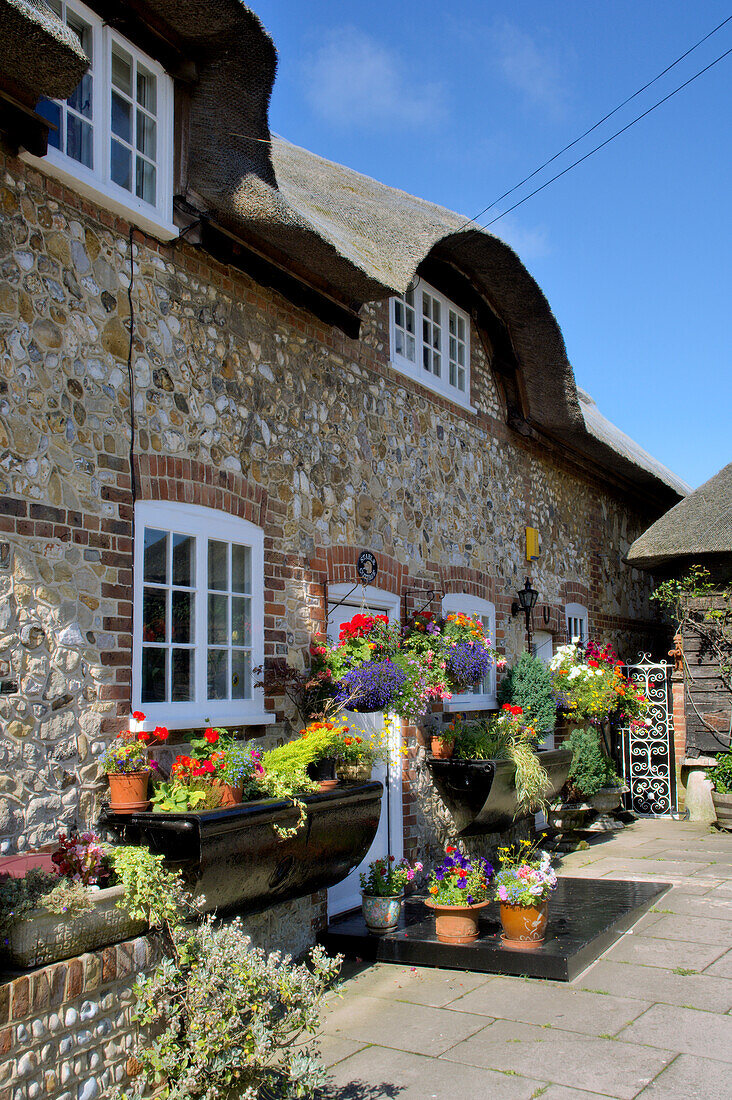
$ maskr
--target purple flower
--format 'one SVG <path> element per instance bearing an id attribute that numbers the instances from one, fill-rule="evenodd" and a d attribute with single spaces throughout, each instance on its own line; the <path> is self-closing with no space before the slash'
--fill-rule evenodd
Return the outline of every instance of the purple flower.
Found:
<path id="1" fill-rule="evenodd" d="M 489 651 L 482 642 L 459 642 L 449 649 L 446 659 L 446 671 L 451 680 L 460 687 L 466 688 L 478 683 L 485 678 L 490 662 L 490 655 Z"/>
<path id="2" fill-rule="evenodd" d="M 349 709 L 359 712 L 375 712 L 388 709 L 406 682 L 407 678 L 406 674 L 390 660 L 377 662 L 369 661 L 345 674 L 338 685 L 337 700 L 344 705 L 347 701 Z M 349 700 L 349 696 L 355 691 L 359 692 L 354 699 Z"/>
<path id="3" fill-rule="evenodd" d="M 467 895 L 466 901 L 468 905 L 472 905 L 474 903 L 474 899 L 472 895 Z"/>
<path id="4" fill-rule="evenodd" d="M 435 877 L 441 882 L 444 878 L 444 871 L 440 868 L 439 868 L 435 870 Z"/>

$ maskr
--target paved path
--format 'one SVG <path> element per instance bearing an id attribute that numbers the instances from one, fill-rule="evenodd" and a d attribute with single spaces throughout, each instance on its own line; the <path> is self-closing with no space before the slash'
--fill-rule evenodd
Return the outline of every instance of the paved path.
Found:
<path id="1" fill-rule="evenodd" d="M 565 855 L 559 873 L 575 876 L 666 880 L 674 886 L 632 929 L 571 984 L 386 964 L 352 967 L 341 996 L 330 1001 L 324 1024 L 323 1056 L 331 1068 L 333 1085 L 326 1095 L 341 1100 L 481 1100 L 597 1100 L 601 1098 L 656 1100 L 732 1100 L 732 836 L 687 822 L 644 819 L 586 850 Z"/>

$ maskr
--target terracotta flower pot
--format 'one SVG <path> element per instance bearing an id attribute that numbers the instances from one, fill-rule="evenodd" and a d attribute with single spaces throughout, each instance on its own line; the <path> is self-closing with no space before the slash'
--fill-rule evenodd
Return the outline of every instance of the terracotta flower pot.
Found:
<path id="1" fill-rule="evenodd" d="M 243 785 L 233 786 L 222 782 L 220 785 L 222 793 L 220 807 L 224 808 L 240 804 L 243 796 Z"/>
<path id="2" fill-rule="evenodd" d="M 505 945 L 515 949 L 533 949 L 544 942 L 548 916 L 548 900 L 535 907 L 515 905 L 500 902 L 500 915 L 503 928 L 502 940 Z"/>
<path id="3" fill-rule="evenodd" d="M 369 931 L 373 934 L 382 935 L 387 932 L 395 930 L 398 926 L 401 904 L 404 895 L 388 896 L 376 896 L 362 893 L 362 912 Z"/>
<path id="4" fill-rule="evenodd" d="M 479 912 L 491 903 L 487 900 L 470 905 L 457 906 L 453 905 L 442 905 L 428 898 L 424 904 L 435 911 L 435 928 L 437 937 L 440 942 L 456 945 L 472 943 L 479 937 Z"/>
<path id="5" fill-rule="evenodd" d="M 454 749 L 454 742 L 446 740 L 438 736 L 431 736 L 431 752 L 433 757 L 437 759 L 451 759 Z"/>
<path id="6" fill-rule="evenodd" d="M 108 773 L 110 796 L 110 808 L 112 812 L 123 814 L 149 810 L 150 802 L 147 797 L 150 770 L 129 773 Z"/>

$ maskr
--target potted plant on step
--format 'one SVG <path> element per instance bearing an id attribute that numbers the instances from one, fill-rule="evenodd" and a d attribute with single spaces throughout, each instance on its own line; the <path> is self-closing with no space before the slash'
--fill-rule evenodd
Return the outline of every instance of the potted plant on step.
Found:
<path id="1" fill-rule="evenodd" d="M 451 759 L 453 755 L 456 738 L 456 723 L 453 721 L 447 725 L 440 727 L 433 727 L 430 740 L 431 755 L 436 759 Z"/>
<path id="2" fill-rule="evenodd" d="M 428 889 L 430 896 L 424 903 L 435 912 L 435 924 L 437 939 L 444 943 L 455 945 L 473 943 L 479 936 L 479 914 L 489 903 L 489 883 L 494 870 L 485 858 L 479 857 L 471 861 L 454 847 L 446 847 L 446 855 L 443 863 L 432 872 Z"/>
<path id="3" fill-rule="evenodd" d="M 130 729 L 121 731 L 107 748 L 101 759 L 101 767 L 108 777 L 110 793 L 110 807 L 113 812 L 127 814 L 147 810 L 150 804 L 148 797 L 148 784 L 151 773 L 158 766 L 149 758 L 149 748 L 154 744 L 168 739 L 168 729 L 159 725 L 152 734 L 142 730 L 134 731 Z M 141 712 L 135 712 L 132 717 L 135 722 L 143 722 L 146 716 Z"/>
<path id="4" fill-rule="evenodd" d="M 557 886 L 557 878 L 551 866 L 549 855 L 543 851 L 539 851 L 530 841 L 523 841 L 514 847 L 499 848 L 500 868 L 495 877 L 495 896 L 499 902 L 502 927 L 502 941 L 506 947 L 531 950 L 544 942 L 548 917 L 548 896 Z"/>
<path id="5" fill-rule="evenodd" d="M 711 775 L 713 784 L 712 799 L 717 817 L 717 823 L 719 827 L 732 831 L 732 752 L 725 752 L 716 755 L 717 764 Z"/>
<path id="6" fill-rule="evenodd" d="M 372 934 L 382 935 L 397 928 L 406 884 L 414 879 L 416 873 L 423 869 L 422 862 L 416 862 L 412 867 L 406 859 L 396 862 L 394 855 L 372 861 L 366 871 L 360 874 L 360 881 L 362 892 L 362 912 L 368 929 Z"/>

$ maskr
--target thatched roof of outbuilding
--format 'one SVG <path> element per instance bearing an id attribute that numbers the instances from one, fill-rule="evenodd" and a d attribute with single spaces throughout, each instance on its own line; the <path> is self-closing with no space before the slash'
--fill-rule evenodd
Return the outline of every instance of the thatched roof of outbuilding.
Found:
<path id="1" fill-rule="evenodd" d="M 64 98 L 71 94 L 88 66 L 88 60 L 75 33 L 68 28 L 42 0 L 0 0 L 0 73 L 4 73 L 32 99 L 41 95 Z"/>
<path id="2" fill-rule="evenodd" d="M 710 555 L 732 555 L 732 463 L 730 463 L 661 517 L 631 546 L 627 559 L 632 565 L 642 568 L 655 568 L 680 558 L 706 558 Z"/>

